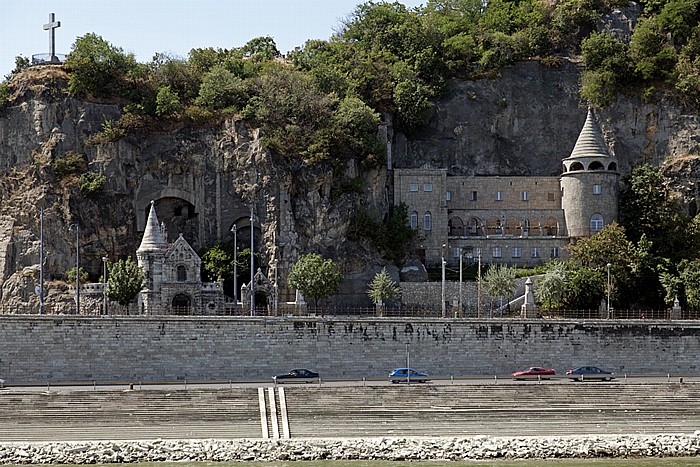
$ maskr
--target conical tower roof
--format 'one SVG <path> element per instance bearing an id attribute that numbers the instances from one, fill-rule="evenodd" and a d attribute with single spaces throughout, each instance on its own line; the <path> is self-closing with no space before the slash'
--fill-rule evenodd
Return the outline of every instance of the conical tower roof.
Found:
<path id="1" fill-rule="evenodd" d="M 137 251 L 138 252 L 147 251 L 162 250 L 167 248 L 167 244 L 162 235 L 158 221 L 154 205 L 154 201 L 151 201 L 151 206 L 142 241 Z"/>
<path id="2" fill-rule="evenodd" d="M 589 107 L 586 120 L 577 140 L 574 148 L 569 158 L 588 157 L 611 157 L 599 126 L 595 118 L 593 111 Z"/>

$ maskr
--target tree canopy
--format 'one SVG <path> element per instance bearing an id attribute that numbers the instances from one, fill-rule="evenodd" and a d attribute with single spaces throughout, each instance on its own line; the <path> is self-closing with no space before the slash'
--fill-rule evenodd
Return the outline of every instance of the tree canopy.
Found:
<path id="1" fill-rule="evenodd" d="M 132 302 L 137 295 L 142 289 L 145 277 L 144 273 L 141 267 L 129 257 L 125 260 L 119 260 L 113 263 L 108 263 L 108 272 L 107 295 L 110 300 L 116 302 L 121 305 L 125 306 Z"/>
<path id="2" fill-rule="evenodd" d="M 375 275 L 371 283 L 369 284 L 368 295 L 374 304 L 381 304 L 387 300 L 391 300 L 396 298 L 400 295 L 401 291 L 388 273 L 385 267 Z"/>
<path id="3" fill-rule="evenodd" d="M 315 304 L 315 308 L 318 308 L 318 300 L 336 294 L 343 279 L 338 267 L 331 259 L 325 259 L 321 255 L 314 253 L 301 256 L 294 265 L 288 277 L 288 282 L 289 286 L 299 290 L 305 297 L 314 299 Z"/>

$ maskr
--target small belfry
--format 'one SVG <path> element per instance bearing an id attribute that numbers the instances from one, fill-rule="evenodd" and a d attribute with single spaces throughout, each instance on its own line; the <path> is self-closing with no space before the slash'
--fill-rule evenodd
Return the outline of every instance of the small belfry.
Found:
<path id="1" fill-rule="evenodd" d="M 141 314 L 152 315 L 162 314 L 171 315 L 208 315 L 224 313 L 223 282 L 206 283 L 201 281 L 201 259 L 181 234 L 173 243 L 168 243 L 167 232 L 163 224 L 159 224 L 154 201 L 151 201 L 149 213 L 141 243 L 137 251 L 137 260 L 145 275 L 144 287 L 139 296 L 139 310 Z"/>

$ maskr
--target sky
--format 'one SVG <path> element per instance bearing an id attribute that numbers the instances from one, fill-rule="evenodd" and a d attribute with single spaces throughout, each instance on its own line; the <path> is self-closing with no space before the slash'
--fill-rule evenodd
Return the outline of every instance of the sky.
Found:
<path id="1" fill-rule="evenodd" d="M 255 37 L 271 36 L 283 54 L 311 39 L 329 39 L 362 0 L 0 0 L 0 81 L 14 69 L 15 56 L 21 55 L 30 58 L 32 54 L 49 53 L 49 32 L 43 30 L 43 25 L 49 22 L 49 13 L 55 13 L 55 19 L 62 24 L 56 31 L 56 54 L 68 54 L 75 39 L 89 33 L 95 33 L 115 46 L 135 54 L 137 62 L 151 61 L 155 53 L 167 53 L 185 58 L 192 48 L 238 48 Z M 419 6 L 425 2 L 417 0 L 400 0 L 409 8 Z"/>

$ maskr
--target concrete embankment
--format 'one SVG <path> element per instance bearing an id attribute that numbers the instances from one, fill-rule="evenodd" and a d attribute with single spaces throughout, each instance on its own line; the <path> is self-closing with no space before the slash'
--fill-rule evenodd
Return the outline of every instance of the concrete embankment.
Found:
<path id="1" fill-rule="evenodd" d="M 698 456 L 700 452 L 700 432 L 692 435 L 612 435 L 557 437 L 493 437 L 481 436 L 466 438 L 375 438 L 356 440 L 323 439 L 309 440 L 158 440 L 135 442 L 95 442 L 0 444 L 0 464 L 83 464 L 169 462 L 300 461 L 323 460 L 473 460 L 506 459 L 674 457 Z"/>

